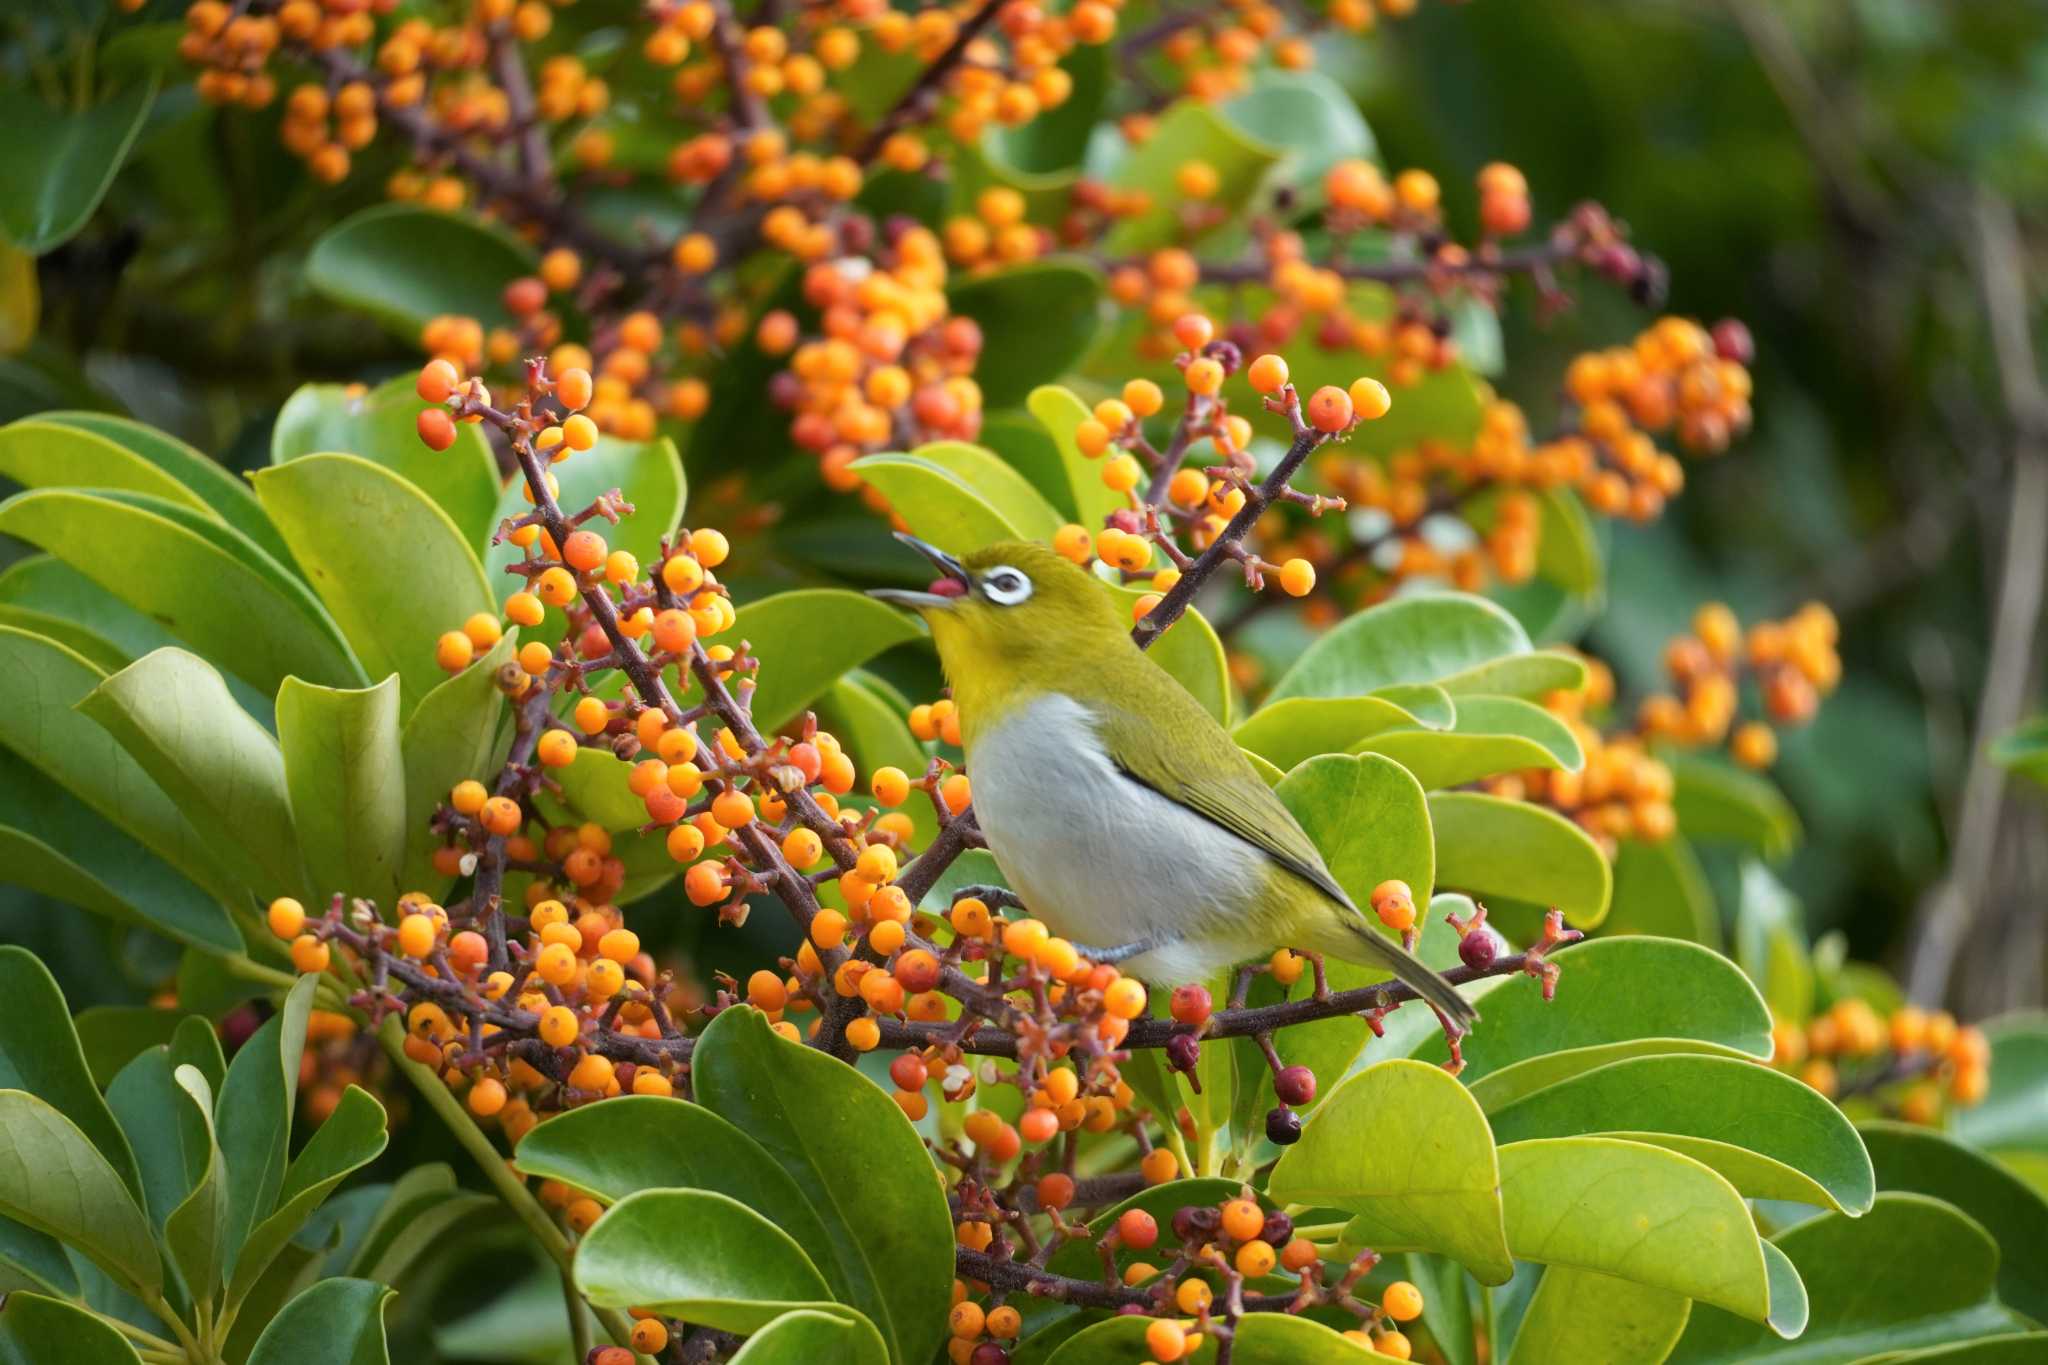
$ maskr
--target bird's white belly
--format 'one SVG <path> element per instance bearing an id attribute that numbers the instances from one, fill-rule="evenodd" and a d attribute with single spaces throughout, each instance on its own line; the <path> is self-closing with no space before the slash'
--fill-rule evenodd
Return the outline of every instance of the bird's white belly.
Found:
<path id="1" fill-rule="evenodd" d="M 975 809 L 993 855 L 1013 891 L 1055 932 L 1089 948 L 1106 949 L 1155 938 L 1160 946 L 1122 964 L 1124 970 L 1158 983 L 1205 979 L 1227 965 L 1272 949 L 1237 931 L 1266 876 L 1266 857 L 1247 842 L 1117 770 L 1100 743 L 1085 706 L 1061 694 L 1046 694 L 1027 703 L 977 740 L 969 765 Z"/>

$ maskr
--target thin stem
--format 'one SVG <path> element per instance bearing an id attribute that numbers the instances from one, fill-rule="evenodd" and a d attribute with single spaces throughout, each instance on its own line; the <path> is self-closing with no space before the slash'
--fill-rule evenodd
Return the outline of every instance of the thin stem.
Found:
<path id="1" fill-rule="evenodd" d="M 572 1345 L 572 1359 L 577 1362 L 585 1361 L 592 1348 L 590 1326 L 582 1297 L 576 1287 L 570 1270 L 564 1266 L 560 1273 L 565 1309 L 569 1322 Z"/>

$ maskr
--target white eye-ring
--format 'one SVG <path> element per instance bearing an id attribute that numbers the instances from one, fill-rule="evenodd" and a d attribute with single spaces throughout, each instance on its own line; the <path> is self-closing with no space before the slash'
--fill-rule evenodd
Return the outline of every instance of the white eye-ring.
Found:
<path id="1" fill-rule="evenodd" d="M 1009 566 L 997 566 L 981 577 L 979 585 L 984 595 L 998 605 L 1016 605 L 1028 599 L 1034 590 L 1031 580 L 1023 573 Z"/>

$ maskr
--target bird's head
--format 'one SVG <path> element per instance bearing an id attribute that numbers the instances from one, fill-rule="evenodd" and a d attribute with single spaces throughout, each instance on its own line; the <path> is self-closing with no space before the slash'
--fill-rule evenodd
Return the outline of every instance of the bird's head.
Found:
<path id="1" fill-rule="evenodd" d="M 916 611 L 928 621 L 943 667 L 966 716 L 979 709 L 962 691 L 998 700 L 1005 692 L 1037 690 L 1071 677 L 1106 648 L 1128 647 L 1127 625 L 1106 585 L 1045 545 L 1021 541 L 996 542 L 959 559 L 907 534 L 897 538 L 926 558 L 940 573 L 927 592 L 876 588 L 869 595 Z"/>

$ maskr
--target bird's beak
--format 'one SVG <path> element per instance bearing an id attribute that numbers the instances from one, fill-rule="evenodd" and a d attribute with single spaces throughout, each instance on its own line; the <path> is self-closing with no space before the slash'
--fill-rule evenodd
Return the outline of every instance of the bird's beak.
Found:
<path id="1" fill-rule="evenodd" d="M 935 546 L 906 533 L 897 532 L 895 538 L 919 553 L 939 571 L 940 575 L 926 592 L 897 589 L 870 589 L 866 595 L 914 610 L 924 610 L 948 607 L 971 590 L 971 580 L 960 561 Z"/>

